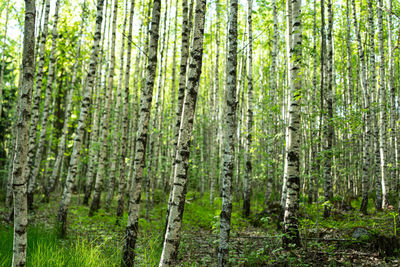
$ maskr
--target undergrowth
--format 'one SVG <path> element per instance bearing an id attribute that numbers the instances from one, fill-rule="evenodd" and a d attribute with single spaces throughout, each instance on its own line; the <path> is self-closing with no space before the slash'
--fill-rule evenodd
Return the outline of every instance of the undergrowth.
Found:
<path id="1" fill-rule="evenodd" d="M 231 226 L 230 256 L 229 261 L 232 266 L 252 266 L 288 264 L 294 266 L 306 266 L 310 263 L 307 249 L 322 252 L 332 256 L 338 248 L 336 244 L 328 244 L 306 239 L 315 237 L 317 224 L 317 210 L 319 210 L 318 227 L 329 238 L 351 239 L 352 230 L 358 227 L 362 227 L 373 233 L 397 234 L 395 215 L 388 212 L 375 212 L 373 199 L 370 199 L 368 216 L 359 213 L 360 200 L 352 200 L 351 205 L 353 209 L 349 211 L 341 211 L 332 204 L 332 217 L 323 219 L 323 207 L 321 199 L 319 206 L 304 204 L 305 198 L 300 204 L 300 231 L 305 249 L 287 252 L 282 249 L 281 242 L 282 234 L 276 231 L 276 214 L 264 211 L 262 195 L 254 199 L 250 218 L 242 218 L 242 202 L 233 202 Z M 119 225 L 115 225 L 115 205 L 108 211 L 101 209 L 92 217 L 88 217 L 89 207 L 75 204 L 71 206 L 68 221 L 68 239 L 59 239 L 54 231 L 55 214 L 50 211 L 57 209 L 58 199 L 39 206 L 35 214 L 30 215 L 31 224 L 28 229 L 27 266 L 120 266 L 121 253 L 127 220 L 126 212 Z M 209 195 L 191 191 L 187 194 L 182 227 L 180 248 L 178 256 L 181 266 L 215 266 L 219 237 L 221 198 L 215 197 L 213 206 L 209 202 Z M 158 199 L 149 211 L 149 217 L 145 218 L 145 202 L 142 206 L 139 223 L 139 238 L 136 249 L 136 266 L 157 266 L 162 252 L 162 239 L 164 232 L 166 213 L 166 197 L 161 191 L 156 193 Z M 12 259 L 12 246 L 13 232 L 12 225 L 0 225 L 0 266 L 10 266 Z M 74 196 L 73 203 L 78 202 L 78 197 Z"/>
<path id="2" fill-rule="evenodd" d="M 50 266 L 91 266 L 95 267 L 102 266 L 117 266 L 118 259 L 120 258 L 120 251 L 107 251 L 107 243 L 102 243 L 90 242 L 82 238 L 63 240 L 58 239 L 56 233 L 37 225 L 28 227 L 27 264 L 27 265 L 36 267 L 41 266 L 45 267 Z M 0 266 L 11 266 L 12 256 L 13 228 L 9 227 L 0 227 Z"/>

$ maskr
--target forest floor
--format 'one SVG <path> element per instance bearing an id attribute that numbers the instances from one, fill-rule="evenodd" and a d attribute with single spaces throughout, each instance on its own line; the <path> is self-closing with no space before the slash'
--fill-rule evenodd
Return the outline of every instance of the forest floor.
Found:
<path id="1" fill-rule="evenodd" d="M 275 202 L 263 208 L 261 200 L 254 203 L 251 218 L 243 219 L 239 203 L 234 201 L 231 226 L 230 261 L 231 266 L 313 266 L 318 265 L 341 266 L 400 266 L 400 240 L 397 234 L 399 230 L 396 220 L 397 213 L 390 211 L 375 212 L 371 199 L 369 205 L 369 215 L 362 215 L 358 210 L 360 202 L 354 199 L 350 205 L 343 205 L 339 202 L 332 204 L 332 216 L 328 219 L 322 219 L 323 206 L 301 204 L 300 234 L 302 238 L 302 248 L 285 251 L 281 246 L 282 235 L 276 228 L 279 207 Z M 37 209 L 29 214 L 30 225 L 28 235 L 28 266 L 119 266 L 127 215 L 125 215 L 120 225 L 115 224 L 114 206 L 108 211 L 102 209 L 92 217 L 88 216 L 89 208 L 80 204 L 82 197 L 74 196 L 69 212 L 68 225 L 68 239 L 58 239 L 54 231 L 59 199 L 53 197 L 49 203 L 37 203 Z M 221 198 L 216 198 L 214 205 L 210 206 L 208 195 L 201 196 L 193 192 L 189 192 L 186 200 L 179 256 L 180 266 L 216 266 Z M 140 236 L 137 246 L 137 255 L 136 260 L 138 266 L 157 266 L 162 248 L 161 239 L 164 227 L 166 205 L 160 192 L 146 219 L 145 203 L 142 204 L 141 218 L 139 222 Z M 0 266 L 10 266 L 12 251 L 12 225 L 0 222 Z M 0 217 L 5 215 L 5 207 L 0 204 Z M 359 238 L 353 237 L 360 234 Z"/>

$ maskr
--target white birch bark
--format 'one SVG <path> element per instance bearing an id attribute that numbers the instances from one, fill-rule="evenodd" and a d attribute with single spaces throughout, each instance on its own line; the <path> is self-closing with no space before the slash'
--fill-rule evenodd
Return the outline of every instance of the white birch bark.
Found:
<path id="1" fill-rule="evenodd" d="M 390 135 L 390 160 L 392 164 L 391 170 L 391 174 L 392 188 L 398 188 L 398 172 L 399 174 L 398 165 L 398 153 L 397 134 L 398 130 L 397 125 L 398 117 L 398 113 L 396 109 L 396 105 L 399 101 L 396 101 L 396 90 L 394 70 L 393 49 L 393 37 L 392 12 L 392 0 L 387 0 L 387 6 L 389 11 L 387 14 L 387 22 L 388 62 L 388 93 L 390 93 L 390 101 L 391 105 L 390 112 L 390 126 L 391 130 Z"/>
<path id="2" fill-rule="evenodd" d="M 131 188 L 129 203 L 128 223 L 126 229 L 125 241 L 122 254 L 122 260 L 121 264 L 129 267 L 134 265 L 135 256 L 134 251 L 138 235 L 138 226 L 140 203 L 143 172 L 145 161 L 146 146 L 148 134 L 148 130 L 153 92 L 154 82 L 156 74 L 159 32 L 161 1 L 159 0 L 153 0 L 152 19 L 151 23 L 148 56 L 148 61 L 146 71 L 146 78 L 143 90 L 140 99 L 140 108 L 136 141 L 135 148 L 135 153 L 133 179 L 133 184 Z"/>
<path id="3" fill-rule="evenodd" d="M 387 176 L 386 157 L 387 152 L 386 141 L 387 137 L 386 130 L 386 98 L 385 75 L 385 64 L 384 41 L 383 16 L 381 7 L 383 7 L 383 0 L 378 0 L 377 16 L 378 18 L 378 28 L 379 50 L 379 140 L 380 162 L 382 194 L 382 208 L 385 209 L 389 206 L 389 180 Z"/>
<path id="4" fill-rule="evenodd" d="M 120 219 L 123 215 L 124 207 L 124 197 L 126 184 L 125 177 L 126 176 L 125 172 L 126 164 L 125 159 L 128 154 L 127 151 L 128 129 L 129 125 L 129 85 L 131 62 L 132 44 L 130 41 L 132 38 L 134 9 L 135 5 L 135 0 L 131 0 L 131 5 L 129 19 L 128 37 L 127 50 L 127 55 L 126 59 L 124 89 L 125 94 L 124 97 L 123 120 L 123 127 L 124 127 L 121 141 L 122 143 L 120 161 L 120 177 L 118 191 L 118 198 L 116 214 L 117 216 L 117 222 L 118 224 Z"/>
<path id="5" fill-rule="evenodd" d="M 328 20 L 327 41 L 326 68 L 326 75 L 327 79 L 325 95 L 326 97 L 326 107 L 328 113 L 325 120 L 325 135 L 326 139 L 324 173 L 324 194 L 326 202 L 330 201 L 333 196 L 333 180 L 332 182 L 333 172 L 332 168 L 333 154 L 332 149 L 334 136 L 333 121 L 333 55 L 332 41 L 333 21 L 332 0 L 328 0 Z M 329 217 L 331 210 L 330 205 L 325 205 L 324 210 L 324 218 Z"/>
<path id="6" fill-rule="evenodd" d="M 100 93 L 103 87 L 103 83 L 106 87 L 106 82 L 107 70 L 104 70 L 104 75 L 102 75 L 103 65 L 103 59 L 106 35 L 107 24 L 109 15 L 108 10 L 112 11 L 108 7 L 108 1 L 106 0 L 105 3 L 105 20 L 102 27 L 102 35 L 99 53 L 99 62 L 97 68 L 97 72 L 94 83 L 95 85 L 93 91 L 96 93 L 92 97 L 94 105 L 91 108 L 91 112 L 92 114 L 91 119 L 92 125 L 90 139 L 89 152 L 88 159 L 89 161 L 86 173 L 86 179 L 83 202 L 84 205 L 88 205 L 93 189 L 94 183 L 94 179 L 97 171 L 99 152 L 100 148 L 99 139 L 99 134 L 100 114 L 102 110 L 104 99 L 105 98 L 103 93 Z"/>
<path id="7" fill-rule="evenodd" d="M 29 130 L 29 140 L 27 160 L 25 174 L 29 182 L 34 165 L 33 161 L 34 161 L 35 152 L 36 144 L 36 133 L 39 120 L 39 111 L 41 98 L 42 82 L 44 73 L 45 53 L 45 47 L 47 39 L 48 29 L 48 24 L 50 8 L 50 0 L 46 0 L 46 4 L 44 14 L 44 21 L 43 28 L 41 34 L 39 53 L 39 57 L 38 68 L 36 78 L 36 86 L 34 95 L 32 108 L 31 115 L 31 122 Z"/>
<path id="8" fill-rule="evenodd" d="M 290 1 L 286 1 L 286 51 L 287 69 L 289 73 L 291 67 L 290 54 L 290 50 L 292 39 L 292 6 Z M 287 177 L 285 175 L 287 168 L 287 158 L 285 155 L 286 151 L 284 149 L 284 167 L 283 165 L 284 171 L 282 187 L 280 203 L 281 207 L 280 215 L 278 221 L 278 229 L 282 228 L 281 227 L 281 222 L 283 222 L 285 205 L 286 198 L 287 192 Z M 287 124 L 288 110 L 286 105 L 288 105 L 288 97 L 284 96 L 283 112 L 282 116 L 286 126 Z M 291 81 L 288 74 L 287 79 L 287 91 L 290 91 L 291 85 Z M 288 142 L 288 129 L 285 125 L 285 138 L 287 144 Z"/>
<path id="9" fill-rule="evenodd" d="M 375 47 L 375 43 L 374 39 L 375 33 L 373 4 L 372 0 L 368 0 L 367 5 L 368 3 L 368 20 L 367 29 L 369 33 L 369 51 L 368 49 L 369 55 L 369 74 L 367 83 L 368 87 L 368 91 L 375 95 L 376 89 L 376 76 Z M 379 175 L 375 180 L 377 182 L 375 187 L 376 193 L 375 204 L 378 209 L 381 209 L 382 203 L 382 198 L 380 180 L 381 176 L 380 176 L 380 171 L 376 173 Z M 380 162 L 379 158 L 380 156 L 379 149 L 380 147 L 375 147 L 375 157 L 376 155 L 375 161 L 378 165 L 374 167 L 380 166 Z M 380 132 L 376 131 L 376 140 L 379 146 L 379 133 Z M 376 101 L 377 98 L 373 99 Z M 369 110 L 366 112 L 370 112 Z M 378 128 L 375 129 L 378 130 Z"/>
<path id="10" fill-rule="evenodd" d="M 53 168 L 52 173 L 45 193 L 47 201 L 50 194 L 55 188 L 59 178 L 61 169 L 62 162 L 64 158 L 65 149 L 68 135 L 68 129 L 69 121 L 71 116 L 72 108 L 72 101 L 74 93 L 74 89 L 77 81 L 77 75 L 79 67 L 81 50 L 82 43 L 83 37 L 83 30 L 85 23 L 86 1 L 85 0 L 82 6 L 81 24 L 79 36 L 79 40 L 77 45 L 74 65 L 73 65 L 72 69 L 73 69 L 71 81 L 69 88 L 67 92 L 65 114 L 65 116 L 62 133 L 58 147 L 58 152 Z"/>
<path id="11" fill-rule="evenodd" d="M 236 115 L 237 104 L 236 100 L 237 72 L 237 42 L 238 4 L 238 0 L 231 0 L 229 7 L 229 21 L 227 34 L 228 40 L 228 49 L 226 75 L 226 85 L 227 91 L 226 96 L 225 125 L 223 158 L 222 171 L 222 207 L 220 217 L 220 227 L 218 255 L 218 267 L 227 266 L 228 262 L 229 248 L 230 226 L 232 207 L 232 187 L 235 153 Z"/>
<path id="12" fill-rule="evenodd" d="M 101 135 L 100 142 L 101 146 L 100 155 L 98 166 L 99 171 L 97 172 L 96 179 L 95 187 L 92 201 L 90 207 L 89 216 L 91 216 L 100 208 L 100 204 L 101 192 L 103 184 L 103 180 L 105 172 L 105 167 L 107 154 L 109 127 L 111 106 L 112 98 L 112 94 L 114 82 L 115 64 L 115 55 L 116 33 L 118 10 L 118 0 L 114 0 L 113 14 L 112 27 L 111 48 L 110 55 L 110 67 L 108 79 L 108 84 L 106 94 L 106 103 L 105 108 L 101 122 Z"/>
<path id="13" fill-rule="evenodd" d="M 43 112 L 40 135 L 39 138 L 38 147 L 36 151 L 33 168 L 30 173 L 28 188 L 27 199 L 28 197 L 28 206 L 31 211 L 33 209 L 34 193 L 36 186 L 36 180 L 39 174 L 41 160 L 43 155 L 47 132 L 48 120 L 54 82 L 56 59 L 56 48 L 58 36 L 58 23 L 60 4 L 60 0 L 57 0 L 55 10 L 52 33 L 52 44 L 51 48 L 48 68 L 48 72 L 47 83 L 45 93 L 45 98 L 43 108 Z"/>
<path id="14" fill-rule="evenodd" d="M 72 195 L 72 191 L 77 173 L 83 137 L 86 126 L 86 119 L 90 108 L 91 92 L 94 86 L 94 81 L 96 74 L 98 59 L 99 46 L 101 37 L 101 26 L 103 19 L 103 10 L 104 0 L 98 0 L 97 4 L 96 21 L 92 52 L 90 61 L 89 70 L 86 80 L 87 82 L 84 91 L 78 123 L 78 125 L 76 129 L 74 143 L 69 166 L 68 173 L 65 184 L 62 199 L 61 201 L 57 220 L 59 225 L 60 235 L 65 236 L 66 232 L 67 215 Z"/>
<path id="15" fill-rule="evenodd" d="M 187 84 L 180 126 L 175 164 L 173 186 L 169 202 L 169 212 L 168 223 L 163 245 L 163 249 L 160 261 L 159 266 L 175 266 L 178 253 L 178 249 L 180 241 L 180 232 L 181 228 L 187 188 L 187 173 L 189 165 L 190 149 L 190 143 L 193 126 L 198 91 L 202 67 L 203 45 L 206 4 L 206 0 L 196 1 L 192 47 L 190 55 Z"/>
<path id="16" fill-rule="evenodd" d="M 283 245 L 286 249 L 292 244 L 296 246 L 300 246 L 299 228 L 298 230 L 299 206 L 300 176 L 300 129 L 301 125 L 300 118 L 301 85 L 301 68 L 302 46 L 301 15 L 301 0 L 291 0 L 292 18 L 292 41 L 290 44 L 290 57 L 291 65 L 289 70 L 290 90 L 289 124 L 288 127 L 288 138 L 286 157 L 287 167 L 284 174 L 287 178 L 287 192 L 285 204 L 284 223 L 284 231 L 286 234 L 283 238 Z"/>
<path id="17" fill-rule="evenodd" d="M 252 31 L 252 0 L 248 0 L 247 22 L 248 24 L 248 40 L 247 49 L 248 47 L 247 56 L 247 123 L 246 128 L 247 136 L 246 134 L 245 157 L 245 169 L 243 182 L 244 192 L 243 206 L 244 214 L 247 218 L 250 214 L 250 205 L 252 170 L 252 161 L 251 156 L 252 138 L 253 120 L 252 97 L 253 86 L 252 67 L 253 42 Z"/>
<path id="18" fill-rule="evenodd" d="M 114 180 L 115 185 L 115 178 L 117 174 L 117 166 L 120 166 L 120 172 L 125 171 L 125 162 L 126 152 L 122 154 L 122 150 L 126 149 L 126 145 L 127 139 L 125 134 L 124 142 L 122 139 L 124 134 L 125 124 L 125 117 L 124 113 L 121 114 L 123 118 L 120 118 L 120 112 L 124 110 L 125 108 L 129 109 L 129 90 L 127 93 L 128 103 L 124 103 L 123 107 L 121 107 L 122 95 L 122 91 L 124 73 L 125 49 L 125 38 L 126 26 L 128 18 L 128 0 L 125 0 L 124 7 L 124 17 L 123 22 L 121 39 L 120 62 L 120 67 L 118 84 L 117 89 L 117 101 L 115 114 L 113 115 L 114 119 L 113 126 L 113 133 L 114 137 L 112 140 L 114 149 L 112 155 L 111 180 Z M 106 206 L 107 210 L 110 207 L 113 196 L 114 190 L 114 186 L 113 184 L 109 191 L 107 197 Z M 122 131 L 118 130 L 122 122 Z M 128 117 L 126 121 L 128 128 L 129 122 Z"/>
<path id="19" fill-rule="evenodd" d="M 220 69 L 219 62 L 219 48 L 220 44 L 219 37 L 219 13 L 220 7 L 219 0 L 216 0 L 216 13 L 215 20 L 216 18 L 215 27 L 215 52 L 214 73 L 213 90 L 214 98 L 213 109 L 214 123 L 217 125 L 220 123 L 218 119 L 219 117 L 219 67 Z M 210 205 L 214 205 L 214 195 L 217 177 L 218 163 L 217 161 L 216 164 L 212 169 L 212 174 L 210 178 Z M 218 141 L 219 141 L 218 132 L 219 127 L 217 126 L 213 134 L 214 141 L 216 145 L 212 147 L 212 158 L 213 160 L 217 159 L 218 155 L 218 146 L 219 148 Z"/>
<path id="20" fill-rule="evenodd" d="M 356 9 L 355 0 L 352 0 L 353 23 L 357 38 L 357 48 L 359 60 L 360 63 L 357 66 L 357 81 L 360 81 L 361 90 L 363 94 L 364 109 L 367 111 L 363 114 L 364 126 L 364 135 L 363 139 L 364 139 L 362 168 L 362 201 L 360 207 L 360 211 L 365 214 L 367 213 L 368 195 L 368 186 L 370 171 L 371 156 L 370 149 L 371 145 L 370 138 L 370 115 L 369 106 L 370 100 L 369 94 L 367 90 L 366 73 L 366 65 L 364 53 L 362 46 L 361 36 L 356 14 Z"/>
<path id="21" fill-rule="evenodd" d="M 27 201 L 26 197 L 27 183 L 26 177 L 24 172 L 28 150 L 28 124 L 25 122 L 30 121 L 31 112 L 30 114 L 31 98 L 33 89 L 35 69 L 34 51 L 35 51 L 35 0 L 25 0 L 25 11 L 24 32 L 23 47 L 22 70 L 22 83 L 19 89 L 19 99 L 18 118 L 16 122 L 16 141 L 14 158 L 12 171 L 13 175 L 12 183 L 14 200 L 14 227 L 13 250 L 12 267 L 22 267 L 26 266 L 26 259 L 27 237 L 26 231 L 28 222 L 27 209 Z"/>

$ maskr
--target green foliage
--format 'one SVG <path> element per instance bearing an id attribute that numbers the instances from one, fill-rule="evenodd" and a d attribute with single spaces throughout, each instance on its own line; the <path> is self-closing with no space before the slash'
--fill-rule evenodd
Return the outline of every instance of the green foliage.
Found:
<path id="1" fill-rule="evenodd" d="M 27 266 L 112 266 L 117 266 L 120 258 L 119 250 L 115 250 L 111 251 L 107 250 L 108 242 L 90 242 L 83 238 L 78 238 L 74 240 L 59 240 L 54 232 L 49 231 L 42 226 L 38 225 L 28 227 Z M 0 238 L 3 242 L 0 242 L 0 266 L 11 266 L 12 254 L 13 230 L 11 227 L 0 227 Z"/>

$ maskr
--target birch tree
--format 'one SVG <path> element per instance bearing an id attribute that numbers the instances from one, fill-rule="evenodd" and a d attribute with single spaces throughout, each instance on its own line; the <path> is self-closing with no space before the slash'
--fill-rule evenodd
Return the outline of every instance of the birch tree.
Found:
<path id="1" fill-rule="evenodd" d="M 26 266 L 27 230 L 28 219 L 27 212 L 27 200 L 26 196 L 27 186 L 27 181 L 24 173 L 25 169 L 26 159 L 28 151 L 28 125 L 26 122 L 30 121 L 31 114 L 30 109 L 34 81 L 35 67 L 34 50 L 35 52 L 35 25 L 36 9 L 34 0 L 25 0 L 25 9 L 24 32 L 23 46 L 22 69 L 22 83 L 19 89 L 19 99 L 18 118 L 16 124 L 16 139 L 12 173 L 12 183 L 14 202 L 14 230 L 12 267 L 21 267 Z"/>
<path id="2" fill-rule="evenodd" d="M 290 54 L 290 50 L 292 39 L 292 6 L 290 1 L 286 1 L 286 37 L 285 35 L 286 41 L 286 55 L 288 73 L 291 66 Z M 277 229 L 282 229 L 282 223 L 284 219 L 285 205 L 287 194 L 287 176 L 284 174 L 287 173 L 287 158 L 285 155 L 287 149 L 283 150 L 283 158 L 284 160 L 283 165 L 284 171 L 280 201 L 281 208 L 277 224 Z M 288 110 L 286 105 L 288 104 L 287 96 L 284 96 L 283 103 L 282 112 L 282 116 L 284 119 L 285 125 L 287 125 L 287 114 Z M 291 80 L 289 77 L 287 80 L 287 89 L 291 89 Z M 285 134 L 285 138 L 287 144 L 288 142 L 288 128 L 286 127 Z"/>
<path id="3" fill-rule="evenodd" d="M 140 203 L 143 172 L 145 164 L 145 157 L 151 106 L 155 76 L 156 76 L 157 58 L 159 31 L 161 4 L 160 0 L 153 0 L 152 18 L 150 32 L 148 59 L 146 70 L 146 77 L 140 100 L 140 110 L 139 114 L 137 135 L 135 145 L 135 152 L 133 178 L 133 185 L 131 189 L 128 207 L 128 220 L 126 229 L 125 240 L 122 255 L 122 265 L 133 266 L 135 257 L 134 250 L 138 235 L 138 226 Z"/>
<path id="4" fill-rule="evenodd" d="M 248 26 L 248 38 L 247 65 L 247 126 L 247 132 L 245 148 L 245 169 L 243 183 L 244 188 L 243 209 L 245 217 L 248 217 L 250 214 L 250 204 L 251 190 L 252 168 L 251 153 L 252 139 L 253 118 L 252 99 L 253 84 L 252 71 L 252 58 L 253 50 L 252 23 L 252 0 L 248 0 L 247 22 Z"/>
<path id="5" fill-rule="evenodd" d="M 292 16 L 292 41 L 290 44 L 290 60 L 292 63 L 289 72 L 289 78 L 291 81 L 290 96 L 288 135 L 288 142 L 286 146 L 287 167 L 284 174 L 287 178 L 287 191 L 284 218 L 284 230 L 286 234 L 283 237 L 283 244 L 287 249 L 292 243 L 296 246 L 300 246 L 299 227 L 298 219 L 299 219 L 300 168 L 300 115 L 301 87 L 302 42 L 301 19 L 301 0 L 294 0 L 291 2 Z"/>
<path id="6" fill-rule="evenodd" d="M 387 137 L 386 132 L 386 103 L 387 99 L 386 95 L 385 78 L 385 63 L 383 23 L 383 16 L 382 12 L 383 2 L 382 0 L 378 0 L 378 6 L 377 10 L 378 24 L 379 62 L 379 141 L 380 161 L 380 165 L 382 193 L 382 208 L 385 209 L 389 206 L 389 181 L 387 176 L 386 165 L 386 156 L 387 152 L 386 141 Z"/>
<path id="7" fill-rule="evenodd" d="M 167 228 L 163 244 L 163 249 L 160 261 L 159 266 L 175 266 L 178 253 L 178 249 L 180 241 L 180 233 L 184 209 L 187 186 L 187 175 L 189 164 L 191 137 L 192 132 L 196 106 L 198 89 L 200 83 L 200 79 L 202 68 L 203 44 L 206 6 L 206 0 L 196 0 L 193 37 L 192 47 L 190 55 L 187 83 L 185 91 L 185 97 L 180 126 L 174 172 L 174 177 L 171 198 L 169 201 L 169 215 Z"/>
<path id="8" fill-rule="evenodd" d="M 85 23 L 86 1 L 82 4 L 81 25 L 79 35 L 79 40 L 76 49 L 75 61 L 72 68 L 73 69 L 72 74 L 71 82 L 68 89 L 67 94 L 66 101 L 65 116 L 62 133 L 58 147 L 58 152 L 48 184 L 45 189 L 45 198 L 48 202 L 49 198 L 49 194 L 54 190 L 59 178 L 61 167 L 62 162 L 64 158 L 65 148 L 67 140 L 68 134 L 68 125 L 70 120 L 72 109 L 74 90 L 77 80 L 78 75 L 77 75 L 80 63 L 81 49 L 83 37 L 83 31 Z"/>
<path id="9" fill-rule="evenodd" d="M 115 54 L 116 32 L 117 23 L 118 7 L 118 0 L 114 0 L 112 27 L 110 65 L 108 80 L 108 84 L 106 94 L 106 104 L 101 123 L 101 134 L 100 143 L 102 144 L 100 152 L 99 164 L 98 166 L 99 170 L 97 173 L 95 187 L 92 201 L 90 207 L 89 216 L 91 216 L 99 209 L 100 205 L 100 201 L 101 193 L 105 171 L 105 166 L 107 154 L 108 141 L 110 116 L 112 96 L 113 87 L 114 83 L 115 63 Z"/>
<path id="10" fill-rule="evenodd" d="M 135 0 L 131 0 L 131 4 L 129 18 L 128 38 L 127 49 L 127 53 L 125 70 L 124 77 L 124 90 L 125 94 L 124 98 L 123 119 L 123 130 L 121 142 L 122 142 L 120 162 L 120 177 L 118 191 L 118 198 L 116 214 L 117 216 L 117 225 L 120 219 L 123 215 L 124 207 L 124 201 L 125 183 L 126 185 L 125 176 L 125 169 L 126 167 L 125 158 L 127 154 L 127 145 L 126 143 L 128 139 L 129 113 L 129 86 L 131 62 L 132 44 L 130 40 L 132 39 L 134 9 L 135 5 Z"/>
<path id="11" fill-rule="evenodd" d="M 58 24 L 60 4 L 60 0 L 57 0 L 56 3 L 55 10 L 52 33 L 52 44 L 50 54 L 48 69 L 48 75 L 46 88 L 45 93 L 45 99 L 43 107 L 43 112 L 40 135 L 38 145 L 35 156 L 34 165 L 32 170 L 30 173 L 27 199 L 28 197 L 28 205 L 29 209 L 33 210 L 34 192 L 36 185 L 36 180 L 39 173 L 40 165 L 44 149 L 47 133 L 48 120 L 52 95 L 52 91 L 54 84 L 55 69 L 56 57 L 56 48 L 58 36 Z"/>
<path id="12" fill-rule="evenodd" d="M 91 96 L 91 92 L 93 88 L 97 68 L 99 47 L 101 36 L 101 26 L 103 19 L 103 12 L 104 0 L 98 0 L 97 4 L 96 21 L 93 44 L 91 57 L 90 60 L 89 71 L 86 79 L 87 83 L 84 89 L 84 93 L 81 105 L 78 125 L 76 129 L 73 147 L 67 176 L 64 188 L 57 219 L 60 236 L 66 236 L 67 219 L 68 211 L 72 195 L 72 189 L 74 185 L 78 169 L 78 164 L 82 146 L 82 141 L 86 125 L 86 119 L 90 108 Z"/>
<path id="13" fill-rule="evenodd" d="M 334 136 L 333 113 L 333 71 L 333 53 L 332 42 L 333 21 L 332 0 L 328 0 L 328 22 L 327 41 L 327 45 L 326 72 L 327 79 L 326 90 L 326 107 L 328 112 L 325 124 L 325 131 L 326 141 L 325 154 L 326 154 L 324 170 L 325 182 L 324 188 L 325 192 L 325 202 L 330 201 L 333 196 L 333 175 L 332 166 L 333 154 L 332 149 Z M 324 218 L 330 217 L 330 212 L 331 210 L 330 205 L 325 205 L 324 210 Z"/>
<path id="14" fill-rule="evenodd" d="M 226 107 L 224 140 L 224 144 L 222 170 L 222 207 L 220 215 L 220 230 L 219 237 L 218 260 L 218 267 L 227 266 L 228 262 L 229 247 L 230 227 L 232 207 L 232 186 L 234 166 L 235 157 L 235 153 L 236 115 L 236 110 L 237 106 L 236 102 L 237 70 L 237 42 L 238 4 L 238 0 L 231 0 L 229 6 L 229 20 L 227 36 L 228 36 L 228 49 L 226 73 L 226 86 L 227 90 L 226 97 Z"/>
<path id="15" fill-rule="evenodd" d="M 25 174 L 28 180 L 26 180 L 30 183 L 29 181 L 34 164 L 34 160 L 36 144 L 36 135 L 37 127 L 39 120 L 39 112 L 41 97 L 41 91 L 44 72 L 45 56 L 45 47 L 47 39 L 48 29 L 48 24 L 50 8 L 50 0 L 46 0 L 43 27 L 41 34 L 40 44 L 39 49 L 39 59 L 37 72 L 36 79 L 36 84 L 32 107 L 30 128 L 29 129 L 29 140 L 27 160 Z"/>

